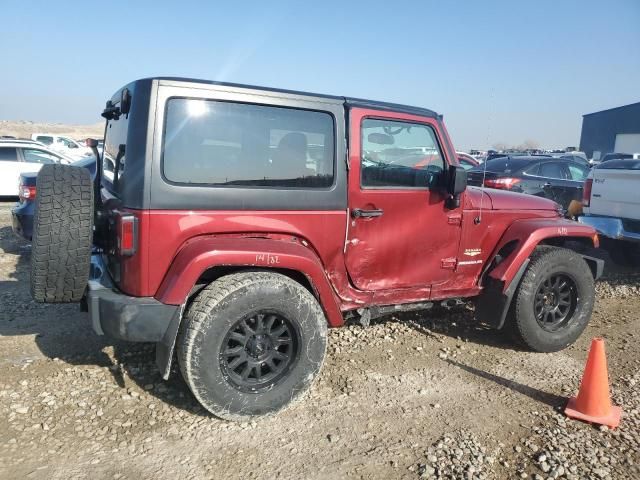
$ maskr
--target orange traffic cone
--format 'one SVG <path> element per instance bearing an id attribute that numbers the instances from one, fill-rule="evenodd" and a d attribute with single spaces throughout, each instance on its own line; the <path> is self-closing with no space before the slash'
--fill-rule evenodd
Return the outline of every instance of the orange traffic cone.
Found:
<path id="1" fill-rule="evenodd" d="M 569 417 L 614 428 L 619 425 L 622 411 L 621 407 L 611 405 L 604 340 L 600 338 L 593 338 L 578 396 L 570 398 L 564 413 Z"/>

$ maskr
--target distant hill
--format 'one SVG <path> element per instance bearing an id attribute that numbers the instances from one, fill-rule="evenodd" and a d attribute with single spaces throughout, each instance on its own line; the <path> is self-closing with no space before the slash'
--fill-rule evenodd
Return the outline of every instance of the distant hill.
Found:
<path id="1" fill-rule="evenodd" d="M 104 131 L 104 123 L 100 122 L 90 125 L 70 125 L 58 123 L 51 123 L 24 121 L 14 121 L 0 120 L 0 136 L 5 135 L 9 135 L 21 138 L 30 138 L 32 133 L 54 133 L 68 136 L 74 139 L 78 140 L 90 137 L 102 138 Z"/>

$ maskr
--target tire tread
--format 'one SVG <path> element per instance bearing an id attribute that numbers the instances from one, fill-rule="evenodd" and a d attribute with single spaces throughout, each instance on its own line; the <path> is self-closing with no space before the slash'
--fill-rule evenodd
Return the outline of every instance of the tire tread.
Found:
<path id="1" fill-rule="evenodd" d="M 37 302 L 56 303 L 78 302 L 83 296 L 89 275 L 93 222 L 93 185 L 88 171 L 83 168 L 55 164 L 43 166 L 38 174 L 36 182 L 36 200 L 32 244 L 30 283 L 31 295 Z"/>

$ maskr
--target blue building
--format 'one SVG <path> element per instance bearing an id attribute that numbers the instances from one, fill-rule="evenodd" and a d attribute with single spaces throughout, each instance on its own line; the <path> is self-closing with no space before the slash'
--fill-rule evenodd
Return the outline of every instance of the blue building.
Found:
<path id="1" fill-rule="evenodd" d="M 580 150 L 586 153 L 587 157 L 597 160 L 607 153 L 640 153 L 640 102 L 628 105 L 583 115 L 583 119 L 580 143 Z"/>

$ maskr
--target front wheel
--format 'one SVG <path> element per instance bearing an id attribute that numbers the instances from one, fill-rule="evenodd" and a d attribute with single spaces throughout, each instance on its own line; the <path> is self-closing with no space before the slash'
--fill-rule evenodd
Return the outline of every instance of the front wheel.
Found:
<path id="1" fill-rule="evenodd" d="M 277 273 L 252 271 L 228 275 L 217 280 L 200 292 L 187 311 L 178 344 L 178 359 L 183 376 L 196 398 L 208 411 L 221 418 L 232 420 L 245 420 L 249 418 L 274 413 L 288 405 L 308 389 L 322 366 L 327 345 L 327 322 L 318 302 L 306 288 L 288 277 Z"/>
<path id="2" fill-rule="evenodd" d="M 512 302 L 509 314 L 509 327 L 517 340 L 533 350 L 540 352 L 552 352 L 561 350 L 575 342 L 587 326 L 592 313 L 595 297 L 595 288 L 592 272 L 581 256 L 574 252 L 563 248 L 539 246 L 531 257 L 530 263 L 525 273 Z"/>

